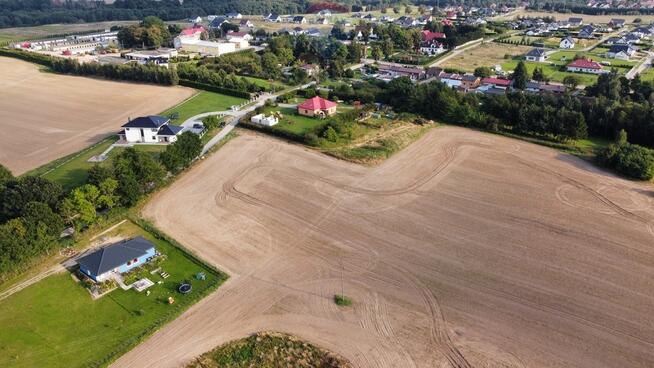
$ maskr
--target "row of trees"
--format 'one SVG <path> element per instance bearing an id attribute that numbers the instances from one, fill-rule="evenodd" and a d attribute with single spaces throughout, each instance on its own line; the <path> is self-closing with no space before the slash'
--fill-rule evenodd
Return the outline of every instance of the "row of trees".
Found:
<path id="1" fill-rule="evenodd" d="M 221 69 L 214 71 L 203 65 L 197 66 L 190 63 L 181 63 L 176 65 L 176 71 L 179 77 L 179 78 L 231 90 L 243 92 L 258 92 L 262 88 L 244 78 L 236 75 L 232 73 L 228 73 Z"/>
<path id="2" fill-rule="evenodd" d="M 611 168 L 625 175 L 642 180 L 651 180 L 654 176 L 654 151 L 641 146 L 628 143 L 626 131 L 621 130 L 617 137 L 616 142 L 609 145 L 598 154 L 598 159 L 599 163 Z"/>
<path id="3" fill-rule="evenodd" d="M 61 246 L 60 234 L 66 226 L 72 226 L 79 231 L 91 226 L 100 220 L 103 213 L 108 213 L 117 208 L 128 208 L 134 205 L 143 197 L 161 186 L 168 172 L 175 174 L 189 166 L 202 150 L 202 142 L 196 134 L 186 131 L 156 159 L 152 154 L 128 147 L 113 158 L 111 164 L 97 164 L 89 170 L 87 183 L 66 193 L 60 185 L 42 177 L 30 176 L 14 178 L 8 170 L 0 165 L 0 281 L 13 271 L 20 270 L 38 257 L 50 254 Z"/>
<path id="4" fill-rule="evenodd" d="M 53 58 L 51 67 L 55 71 L 60 73 L 89 76 L 95 76 L 115 80 L 121 80 L 168 85 L 177 85 L 179 82 L 178 74 L 175 68 L 168 68 L 159 66 L 152 64 L 139 64 L 135 63 L 121 64 L 101 64 L 93 62 L 89 63 L 79 63 L 76 59 L 57 58 Z"/>

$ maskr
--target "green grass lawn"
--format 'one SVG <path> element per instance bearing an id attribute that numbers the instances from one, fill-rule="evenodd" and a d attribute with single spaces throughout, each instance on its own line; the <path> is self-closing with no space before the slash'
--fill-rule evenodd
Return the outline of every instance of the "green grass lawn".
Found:
<path id="1" fill-rule="evenodd" d="M 231 106 L 240 104 L 246 101 L 245 99 L 207 91 L 202 91 L 180 104 L 161 113 L 161 115 L 169 115 L 176 112 L 179 113 L 179 117 L 172 124 L 179 125 L 189 118 L 198 114 L 215 111 L 220 111 L 229 110 Z"/>
<path id="2" fill-rule="evenodd" d="M 266 91 L 271 91 L 273 86 L 275 91 L 279 91 L 284 89 L 288 87 L 288 86 L 282 83 L 276 82 L 271 83 L 270 81 L 263 79 L 247 76 L 243 76 L 243 79 L 244 78 L 258 86 L 263 87 Z"/>
<path id="3" fill-rule="evenodd" d="M 641 80 L 646 81 L 654 81 L 654 68 L 648 68 L 642 73 L 640 75 Z"/>
<path id="4" fill-rule="evenodd" d="M 325 125 L 328 119 L 322 119 L 303 116 L 297 114 L 297 109 L 293 108 L 269 108 L 263 111 L 267 114 L 273 111 L 280 111 L 283 115 L 283 117 L 277 125 L 273 126 L 273 129 L 286 131 L 294 134 L 298 136 L 303 136 L 308 132 L 315 130 Z"/>
<path id="5" fill-rule="evenodd" d="M 574 73 L 562 71 L 559 70 L 559 66 L 546 63 L 530 62 L 524 61 L 528 71 L 531 75 L 536 67 L 540 67 L 548 78 L 554 82 L 562 82 L 565 77 L 569 75 L 572 75 L 577 77 L 582 85 L 589 85 L 594 84 L 597 80 L 597 75 L 581 73 Z M 520 60 L 512 60 L 502 63 L 503 70 L 508 71 L 514 70 Z"/>
<path id="6" fill-rule="evenodd" d="M 69 190 L 85 183 L 88 177 L 88 171 L 94 164 L 86 161 L 93 156 L 98 155 L 105 151 L 112 144 L 118 139 L 113 137 L 104 140 L 95 145 L 72 156 L 72 158 L 67 158 L 62 161 L 58 160 L 53 162 L 53 166 L 47 165 L 36 170 L 36 175 L 39 172 L 47 179 L 54 181 L 62 185 L 65 190 Z"/>
<path id="7" fill-rule="evenodd" d="M 624 69 L 619 72 L 625 73 L 632 67 L 637 64 L 637 61 L 625 61 L 617 59 L 606 58 L 605 53 L 600 50 L 596 52 L 586 52 L 564 51 L 558 51 L 549 55 L 548 62 L 558 65 L 566 65 L 574 60 L 575 55 L 580 54 L 586 56 L 586 57 L 598 62 L 607 62 L 611 65 L 606 67 L 610 68 L 615 68 Z"/>
<path id="8" fill-rule="evenodd" d="M 32 175 L 40 175 L 61 184 L 67 191 L 85 183 L 88 176 L 87 170 L 95 164 L 87 162 L 90 157 L 100 154 L 116 141 L 116 137 L 111 137 L 77 153 L 49 163 L 28 173 Z M 227 110 L 233 105 L 243 103 L 244 99 L 206 91 L 202 91 L 179 105 L 165 111 L 160 115 L 169 115 L 175 112 L 179 112 L 179 118 L 172 124 L 180 124 L 192 116 L 206 112 Z M 155 156 L 166 147 L 159 145 L 137 145 L 135 149 L 153 153 Z M 109 155 L 109 160 L 120 152 L 123 148 L 114 148 Z"/>
<path id="9" fill-rule="evenodd" d="M 125 352 L 166 322 L 173 318 L 225 280 L 226 276 L 202 265 L 184 252 L 166 241 L 158 239 L 138 226 L 128 222 L 118 229 L 122 234 L 143 235 L 155 244 L 156 249 L 167 256 L 161 267 L 171 275 L 161 285 L 152 285 L 150 296 L 131 290 L 117 289 L 95 301 L 82 285 L 73 280 L 68 272 L 48 277 L 0 302 L 0 367 L 77 367 L 105 365 Z M 175 290 L 182 280 L 190 280 L 194 290 L 189 294 L 183 295 Z M 195 280 L 194 275 L 202 271 L 207 275 L 204 281 Z M 168 296 L 174 297 L 176 301 L 172 306 L 166 303 Z M 158 275 L 152 275 L 151 280 L 155 282 L 161 280 Z"/>

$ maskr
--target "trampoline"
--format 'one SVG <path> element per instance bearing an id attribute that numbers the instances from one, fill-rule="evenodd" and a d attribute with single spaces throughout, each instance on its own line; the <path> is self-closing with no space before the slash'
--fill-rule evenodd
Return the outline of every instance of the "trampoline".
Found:
<path id="1" fill-rule="evenodd" d="M 191 284 L 187 283 L 183 283 L 179 285 L 178 290 L 179 292 L 183 294 L 187 294 L 191 292 L 192 288 Z"/>

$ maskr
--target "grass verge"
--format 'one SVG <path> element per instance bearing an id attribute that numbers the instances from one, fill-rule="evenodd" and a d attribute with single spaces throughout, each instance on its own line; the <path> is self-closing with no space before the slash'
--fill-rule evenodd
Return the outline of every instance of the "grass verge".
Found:
<path id="1" fill-rule="evenodd" d="M 162 326 L 176 317 L 193 304 L 214 290 L 227 279 L 227 275 L 206 264 L 188 252 L 178 243 L 143 220 L 137 219 L 138 224 L 128 221 L 106 235 L 132 237 L 140 234 L 154 243 L 157 250 L 167 257 L 161 266 L 171 276 L 164 280 L 158 275 L 150 275 L 151 281 L 164 283 L 152 285 L 150 296 L 134 291 L 117 289 L 97 300 L 93 301 L 87 291 L 66 272 L 48 277 L 0 302 L 0 365 L 4 367 L 30 367 L 34 366 L 63 367 L 101 367 L 107 365 L 142 341 Z M 190 294 L 182 295 L 176 291 L 178 284 L 189 279 L 194 288 Z M 202 281 L 193 278 L 199 272 L 204 272 L 207 278 Z M 175 304 L 170 305 L 166 302 L 170 295 L 176 300 Z"/>

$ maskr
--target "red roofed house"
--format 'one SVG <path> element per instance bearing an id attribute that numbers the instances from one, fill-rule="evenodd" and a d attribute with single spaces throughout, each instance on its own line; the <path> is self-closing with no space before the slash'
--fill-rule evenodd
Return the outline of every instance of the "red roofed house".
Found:
<path id="1" fill-rule="evenodd" d="M 511 80 L 503 79 L 492 77 L 487 77 L 482 79 L 481 84 L 484 85 L 491 86 L 495 88 L 506 89 L 511 86 L 512 81 Z"/>
<path id="2" fill-rule="evenodd" d="M 425 42 L 429 42 L 435 39 L 440 39 L 447 38 L 445 34 L 441 32 L 433 32 L 428 30 L 424 30 L 421 32 L 422 40 Z"/>
<path id="3" fill-rule="evenodd" d="M 570 72 L 578 72 L 596 74 L 600 74 L 604 73 L 603 67 L 600 63 L 593 61 L 590 59 L 577 59 L 567 65 L 567 70 Z"/>
<path id="4" fill-rule="evenodd" d="M 196 24 L 192 27 L 181 30 L 180 36 L 194 36 L 197 34 L 201 34 L 202 32 L 206 32 L 206 30 L 202 25 L 198 25 Z"/>
<path id="5" fill-rule="evenodd" d="M 298 114 L 311 117 L 318 116 L 322 117 L 334 115 L 336 113 L 337 103 L 330 101 L 318 96 L 306 100 L 297 106 L 298 110 Z"/>

